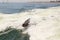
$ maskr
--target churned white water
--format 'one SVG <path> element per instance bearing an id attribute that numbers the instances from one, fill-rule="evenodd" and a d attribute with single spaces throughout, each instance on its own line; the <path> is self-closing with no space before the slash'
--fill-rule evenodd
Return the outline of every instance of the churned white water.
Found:
<path id="1" fill-rule="evenodd" d="M 30 21 L 29 26 L 27 30 L 24 32 L 28 32 L 28 33 L 30 36 L 30 38 L 28 39 L 33 40 L 60 40 L 60 7 L 51 7 L 53 8 L 43 9 L 36 9 L 30 10 L 26 12 L 23 12 L 16 14 L 17 13 L 13 14 L 4 14 L 0 13 L 0 31 L 5 30 L 7 27 L 12 26 L 14 27 L 12 28 L 23 29 L 22 25 L 29 17 L 30 19 Z"/>

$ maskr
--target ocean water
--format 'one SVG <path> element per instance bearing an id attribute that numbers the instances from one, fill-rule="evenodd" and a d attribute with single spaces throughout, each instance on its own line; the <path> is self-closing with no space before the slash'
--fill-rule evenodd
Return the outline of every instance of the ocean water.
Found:
<path id="1" fill-rule="evenodd" d="M 36 35 L 38 36 L 38 37 L 36 37 L 36 39 L 39 39 L 39 37 L 41 37 L 43 39 L 45 37 L 44 34 L 41 32 L 41 34 L 43 34 L 42 37 L 41 36 L 38 36 L 38 35 L 40 35 L 39 30 L 38 29 L 39 29 L 40 26 L 43 27 L 44 29 L 45 25 L 42 25 L 42 26 L 40 25 L 40 23 L 42 24 L 42 23 L 45 24 L 45 22 L 49 22 L 50 23 L 50 20 L 54 19 L 53 21 L 55 22 L 56 21 L 56 23 L 60 22 L 59 19 L 60 16 L 59 16 L 59 13 L 60 13 L 60 7 L 58 8 L 58 6 L 60 6 L 60 4 L 58 3 L 56 4 L 56 3 L 49 3 L 47 4 L 47 3 L 0 3 L 0 13 L 4 13 L 4 14 L 0 14 L 0 26 L 1 28 L 0 29 L 2 29 L 2 31 L 0 31 L 0 40 L 29 40 L 29 36 L 35 36 L 33 35 L 33 32 L 34 34 L 37 33 Z M 17 30 L 17 29 L 11 28 L 11 29 L 9 28 L 3 31 L 3 29 L 5 29 L 5 28 L 7 25 L 9 26 L 8 24 L 10 24 L 9 22 L 11 22 L 11 23 L 14 26 L 18 25 L 19 24 L 26 20 L 26 19 L 29 18 L 30 15 L 32 18 L 31 19 L 32 19 L 32 21 L 35 23 L 35 21 L 36 21 L 36 23 L 39 23 L 38 25 L 35 25 L 37 26 L 36 29 L 35 26 L 33 26 L 34 24 L 33 23 L 31 28 L 32 28 L 32 30 L 31 31 L 27 31 L 32 34 L 32 35 L 29 35 L 29 34 L 22 34 L 22 31 L 21 30 Z M 60 40 L 60 36 L 58 36 L 58 35 L 60 35 L 60 34 L 58 34 L 59 33 L 59 31 L 56 34 L 57 35 L 57 39 L 55 35 L 52 37 L 51 36 L 49 38 L 51 38 L 52 39 L 53 38 L 53 40 L 55 40 L 58 39 L 58 37 L 59 37 L 59 40 Z M 31 14 L 29 15 L 29 12 L 26 12 L 25 14 L 24 11 L 30 10 L 33 9 L 35 12 L 33 12 L 31 11 Z M 39 18 L 39 17 L 43 16 L 43 18 L 46 16 L 47 16 L 46 18 L 47 18 L 46 20 L 44 19 L 43 20 L 45 20 L 45 21 L 43 21 L 41 20 L 42 18 Z M 20 13 L 21 12 L 24 12 L 20 14 L 15 15 L 15 14 L 12 13 Z M 56 19 L 54 19 L 57 14 L 57 17 L 56 18 L 58 18 L 57 20 Z M 38 33 L 36 31 L 34 32 L 35 29 L 38 30 Z M 60 28 L 59 24 L 56 25 L 56 26 L 59 26 L 59 28 Z M 50 8 L 50 7 L 56 7 L 56 8 Z M 51 18 L 50 16 L 52 16 L 53 15 L 54 17 L 52 17 L 52 19 Z M 49 33 L 52 33 L 49 31 L 50 29 L 48 30 L 49 31 Z M 33 14 L 37 12 L 37 14 Z M 51 26 L 51 29 L 52 29 L 52 26 Z M 32 39 L 35 37 L 32 37 Z M 46 14 L 45 16 L 44 14 Z M 54 15 L 55 13 L 56 15 Z M 48 21 L 46 21 L 48 19 Z M 19 27 L 22 26 L 21 25 Z M 54 31 L 56 31 L 55 29 Z M 46 10 L 43 10 L 46 9 Z M 47 24 L 46 24 L 47 27 Z M 59 30 L 58 28 L 57 29 Z M 7 14 L 9 14 L 7 15 Z M 52 14 L 50 15 L 50 14 Z M 35 18 L 36 17 L 36 19 Z M 34 21 L 34 20 L 36 20 Z M 17 24 L 15 25 L 15 24 Z M 50 26 L 49 27 L 50 28 Z M 38 27 L 38 29 L 37 28 Z M 30 30 L 30 28 L 29 29 Z M 42 29 L 44 31 L 44 30 Z M 37 35 L 37 34 L 39 34 Z M 49 8 L 49 9 L 48 8 Z M 40 13 L 41 13 L 41 14 Z M 43 14 L 42 14 L 43 13 Z M 49 15 L 49 16 L 48 15 Z M 40 20 L 40 21 L 39 21 Z M 39 21 L 39 22 L 38 22 Z M 41 22 L 42 21 L 42 22 Z M 39 22 L 40 22 L 40 23 Z M 2 25 L 1 25 L 2 24 Z M 33 27 L 33 28 L 32 27 Z M 35 28 L 35 29 L 34 29 Z M 33 31 L 32 30 L 33 30 Z M 53 33 L 54 34 L 54 33 Z M 49 34 L 50 35 L 50 34 Z M 55 37 L 54 36 L 55 36 Z M 49 39 L 48 40 L 49 40 Z"/>
<path id="2" fill-rule="evenodd" d="M 45 9 L 51 7 L 53 7 L 60 6 L 60 3 L 0 3 L 0 13 L 4 13 L 9 14 L 16 13 L 23 12 L 27 10 L 36 9 L 42 8 Z"/>
<path id="3" fill-rule="evenodd" d="M 27 34 L 22 34 L 22 30 L 18 30 L 14 28 L 8 28 L 5 30 L 3 31 L 5 32 L 1 31 L 0 32 L 0 40 L 29 40 L 29 35 Z"/>

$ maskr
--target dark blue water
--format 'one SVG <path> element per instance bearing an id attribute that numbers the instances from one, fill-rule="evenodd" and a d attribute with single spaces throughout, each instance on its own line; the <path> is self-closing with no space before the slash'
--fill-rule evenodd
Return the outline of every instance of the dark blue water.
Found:
<path id="1" fill-rule="evenodd" d="M 16 13 L 23 12 L 27 10 L 36 9 L 42 8 L 45 9 L 51 7 L 53 7 L 60 6 L 60 4 L 56 3 L 0 3 L 0 13 L 9 13 L 7 14 Z"/>

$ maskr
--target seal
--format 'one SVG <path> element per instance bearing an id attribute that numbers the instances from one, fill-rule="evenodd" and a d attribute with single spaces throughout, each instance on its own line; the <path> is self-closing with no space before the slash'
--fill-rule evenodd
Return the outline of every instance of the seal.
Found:
<path id="1" fill-rule="evenodd" d="M 28 27 L 30 20 L 30 18 L 26 20 L 22 25 L 24 27 Z"/>

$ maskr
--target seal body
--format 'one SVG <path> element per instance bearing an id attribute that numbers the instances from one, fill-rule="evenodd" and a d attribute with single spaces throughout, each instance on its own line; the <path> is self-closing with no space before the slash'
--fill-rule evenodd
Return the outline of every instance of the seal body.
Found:
<path id="1" fill-rule="evenodd" d="M 29 23 L 29 20 L 31 19 L 27 19 L 22 25 L 24 27 L 28 27 Z"/>

